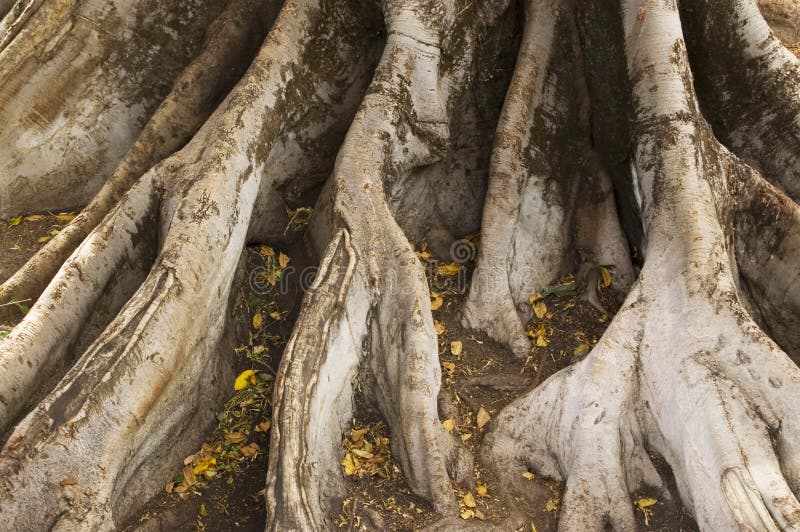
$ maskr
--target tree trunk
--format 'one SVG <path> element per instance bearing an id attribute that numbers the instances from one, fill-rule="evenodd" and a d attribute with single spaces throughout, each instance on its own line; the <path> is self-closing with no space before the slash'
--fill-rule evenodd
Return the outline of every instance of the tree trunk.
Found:
<path id="1" fill-rule="evenodd" d="M 800 368 L 800 87 L 800 61 L 775 38 L 753 0 L 659 2 L 650 0 L 478 0 L 220 0 L 186 1 L 0 0 L 0 100 L 0 217 L 88 206 L 0 288 L 0 321 L 20 321 L 0 345 L 0 517 L 9 529 L 109 530 L 119 527 L 167 482 L 171 468 L 199 444 L 234 377 L 230 360 L 221 354 L 230 337 L 230 301 L 241 278 L 242 249 L 284 232 L 286 204 L 301 196 L 316 198 L 307 244 L 321 260 L 277 372 L 266 493 L 269 530 L 333 529 L 329 514 L 344 488 L 338 451 L 358 392 L 382 415 L 392 435 L 392 450 L 412 490 L 443 516 L 438 528 L 462 528 L 451 482 L 469 485 L 474 457 L 439 422 L 441 375 L 428 283 L 409 241 L 427 239 L 435 255 L 459 254 L 459 237 L 481 230 L 477 264 L 461 319 L 525 358 L 531 352 L 529 298 L 553 280 L 570 273 L 587 286 L 585 297 L 598 308 L 598 271 L 613 264 L 620 308 L 602 339 L 583 359 L 527 392 L 493 420 L 479 458 L 500 480 L 510 507 L 527 497 L 520 473 L 529 470 L 567 483 L 558 527 L 565 530 L 635 529 L 631 494 L 643 485 L 665 489 L 649 453 L 661 454 L 673 470 L 682 502 L 704 530 L 800 530 Z M 13 301 L 36 300 L 24 318 Z"/>

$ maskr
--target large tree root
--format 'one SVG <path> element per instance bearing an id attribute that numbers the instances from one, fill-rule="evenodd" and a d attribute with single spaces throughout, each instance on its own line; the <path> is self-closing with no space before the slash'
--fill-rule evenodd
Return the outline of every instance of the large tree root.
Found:
<path id="1" fill-rule="evenodd" d="M 278 185 L 312 168 L 300 157 L 309 146 L 337 144 L 364 87 L 376 33 L 353 15 L 357 6 L 289 2 L 259 54 L 238 86 L 187 146 L 143 176 L 65 264 L 30 313 L 0 346 L 2 366 L 2 424 L 5 429 L 52 385 L 60 366 L 69 366 L 91 308 L 104 312 L 100 333 L 62 380 L 14 430 L 1 454 L 0 516 L 9 528 L 109 529 L 122 522 L 168 479 L 164 464 L 186 455 L 197 443 L 231 381 L 230 361 L 217 353 L 225 324 L 226 302 L 250 227 L 250 217 L 257 201 L 270 203 Z M 309 66 L 327 42 L 315 28 L 323 23 L 345 38 L 326 70 Z M 114 290 L 113 274 L 126 262 L 147 276 L 130 299 Z M 286 145 L 285 128 L 289 128 L 304 145 Z M 149 261 L 158 241 L 158 254 L 151 269 Z M 280 74 L 293 68 L 291 78 Z M 97 302 L 110 299 L 105 309 Z"/>
<path id="2" fill-rule="evenodd" d="M 483 203 L 482 244 L 463 320 L 525 356 L 531 348 L 525 332 L 530 296 L 557 277 L 572 272 L 585 284 L 592 304 L 600 266 L 612 266 L 622 308 L 593 352 L 497 414 L 483 455 L 509 497 L 523 496 L 519 472 L 527 468 L 566 481 L 562 529 L 635 528 L 630 492 L 641 486 L 663 487 L 648 452 L 663 454 L 674 472 L 682 501 L 704 529 L 800 529 L 800 430 L 797 419 L 800 370 L 783 351 L 798 356 L 798 207 L 789 197 L 797 191 L 797 123 L 797 62 L 772 38 L 749 0 L 695 3 L 648 0 L 528 0 L 521 45 L 492 148 L 489 141 L 499 112 L 489 94 L 505 94 L 507 72 L 484 68 L 514 48 L 517 13 L 508 1 L 288 0 L 245 74 L 241 73 L 278 4 L 265 0 L 167 4 L 150 0 L 75 3 L 71 0 L 17 1 L 0 25 L 0 217 L 84 203 L 101 190 L 84 213 L 3 287 L 0 302 L 39 297 L 32 309 L 0 345 L 0 432 L 9 437 L 0 455 L 0 521 L 10 529 L 114 529 L 167 481 L 168 465 L 194 449 L 231 380 L 231 365 L 222 350 L 227 305 L 245 244 L 283 234 L 287 201 L 317 197 L 308 243 L 323 259 L 277 373 L 267 497 L 270 530 L 323 529 L 342 487 L 339 446 L 357 391 L 382 415 L 391 432 L 392 452 L 412 490 L 449 518 L 439 528 L 457 527 L 453 483 L 470 484 L 473 459 L 440 423 L 437 407 L 442 379 L 426 274 L 408 240 L 431 234 L 431 251 L 445 256 L 453 238 L 476 230 Z M 730 51 L 719 56 L 710 43 L 729 32 Z M 189 33 L 173 55 L 161 52 L 182 29 Z M 221 11 L 204 48 L 196 33 Z M 689 59 L 709 69 L 694 84 Z M 751 92 L 731 72 L 744 63 Z M 741 113 L 714 104 L 740 100 Z"/>
<path id="3" fill-rule="evenodd" d="M 122 1 L 103 4 L 57 0 L 26 0 L 17 2 L 11 12 L 0 23 L 0 210 L 0 218 L 85 205 L 97 192 L 132 145 L 150 115 L 168 92 L 173 81 L 199 50 L 205 30 L 224 6 L 223 1 L 211 1 L 205 4 L 187 1 L 178 6 L 165 6 L 152 0 Z"/>
<path id="4" fill-rule="evenodd" d="M 83 211 L 41 249 L 18 271 L 0 287 L 0 317 L 0 322 L 11 321 L 18 312 L 17 306 L 6 304 L 12 301 L 31 301 L 36 299 L 67 258 L 107 214 L 137 179 L 151 167 L 185 144 L 204 122 L 248 65 L 257 46 L 263 38 L 277 11 L 278 2 L 238 0 L 230 3 L 209 29 L 209 38 L 201 52 L 176 80 L 173 89 L 156 110 L 133 145 L 97 194 Z M 45 203 L 29 207 L 35 210 L 46 208 Z"/>
<path id="5" fill-rule="evenodd" d="M 602 168 L 589 139 L 588 96 L 581 70 L 582 62 L 572 5 L 568 2 L 528 2 L 528 17 L 515 73 L 497 131 L 486 203 L 483 214 L 482 243 L 468 301 L 464 310 L 464 325 L 486 331 L 491 338 L 511 347 L 518 356 L 528 355 L 530 344 L 525 332 L 525 324 L 532 317 L 528 298 L 551 281 L 565 274 L 578 271 L 581 261 L 579 256 L 570 252 L 580 248 L 593 266 L 614 265 L 617 269 L 617 284 L 624 292 L 633 280 L 633 269 L 620 225 L 609 176 Z"/>
<path id="6" fill-rule="evenodd" d="M 746 239 L 764 261 L 759 226 L 748 219 L 736 227 L 747 229 L 732 239 L 734 219 L 752 210 L 752 202 L 773 202 L 765 212 L 782 213 L 778 227 L 794 226 L 796 215 L 783 194 L 763 183 L 753 188 L 754 172 L 732 158 L 715 140 L 701 117 L 694 94 L 676 6 L 656 2 L 624 1 L 623 21 L 634 102 L 635 168 L 641 193 L 646 234 L 645 263 L 637 283 L 601 341 L 584 361 L 560 373 L 509 407 L 499 416 L 487 443 L 487 463 L 510 479 L 509 470 L 530 468 L 556 478 L 565 478 L 567 488 L 559 525 L 563 530 L 598 530 L 608 525 L 622 531 L 635 528 L 630 492 L 643 486 L 662 487 L 645 448 L 662 454 L 673 469 L 683 503 L 692 511 L 703 530 L 794 530 L 800 527 L 798 460 L 797 392 L 800 370 L 752 321 L 740 300 L 736 246 Z M 743 269 L 761 291 L 766 290 L 766 278 L 748 265 Z M 733 192 L 750 187 L 743 205 Z M 763 316 L 774 323 L 774 311 Z M 514 492 L 512 480 L 505 489 Z"/>

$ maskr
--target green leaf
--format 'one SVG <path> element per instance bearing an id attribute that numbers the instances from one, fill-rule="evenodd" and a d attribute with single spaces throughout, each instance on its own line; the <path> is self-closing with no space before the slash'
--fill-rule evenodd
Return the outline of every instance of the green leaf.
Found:
<path id="1" fill-rule="evenodd" d="M 9 220 L 9 227 L 17 226 L 18 225 L 22 222 L 23 218 L 23 216 L 21 215 L 16 217 Z"/>
<path id="2" fill-rule="evenodd" d="M 575 281 L 562 284 L 545 286 L 542 290 L 542 295 L 545 296 L 552 295 L 556 297 L 571 297 L 581 294 L 580 286 Z"/>

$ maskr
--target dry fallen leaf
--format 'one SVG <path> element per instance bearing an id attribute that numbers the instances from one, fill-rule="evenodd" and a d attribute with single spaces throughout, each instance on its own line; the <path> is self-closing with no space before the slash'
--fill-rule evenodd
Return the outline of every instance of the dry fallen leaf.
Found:
<path id="1" fill-rule="evenodd" d="M 281 252 L 278 258 L 278 262 L 281 268 L 286 268 L 290 262 L 290 258 L 288 256 Z"/>
<path id="2" fill-rule="evenodd" d="M 491 415 L 482 406 L 478 411 L 476 419 L 477 426 L 480 430 L 490 421 Z"/>
<path id="3" fill-rule="evenodd" d="M 255 370 L 245 370 L 237 376 L 234 385 L 234 389 L 238 391 L 247 388 L 250 383 L 255 383 Z"/>
<path id="4" fill-rule="evenodd" d="M 612 275 L 610 271 L 606 268 L 601 266 L 599 269 L 600 271 L 603 287 L 609 287 L 612 283 Z"/>
<path id="5" fill-rule="evenodd" d="M 451 343 L 451 352 L 454 356 L 458 357 L 462 354 L 463 348 L 463 343 L 460 341 L 454 341 L 452 342 Z"/>
<path id="6" fill-rule="evenodd" d="M 455 373 L 456 366 L 454 363 L 450 362 L 443 362 L 442 364 L 443 368 L 447 371 L 448 375 L 453 375 L 454 371 Z"/>
<path id="7" fill-rule="evenodd" d="M 444 427 L 447 432 L 451 432 L 454 430 L 455 426 L 455 419 L 454 421 L 453 417 L 442 422 L 443 427 Z"/>
<path id="8" fill-rule="evenodd" d="M 546 304 L 542 301 L 537 301 L 533 306 L 534 313 L 539 320 L 545 317 L 547 313 L 547 308 Z"/>
<path id="9" fill-rule="evenodd" d="M 246 446 L 242 446 L 238 448 L 239 452 L 246 457 L 250 457 L 256 454 L 260 450 L 260 446 L 254 442 Z"/>
<path id="10" fill-rule="evenodd" d="M 528 480 L 533 480 L 535 477 L 536 476 L 532 473 L 528 471 L 525 472 L 521 475 Z"/>
<path id="11" fill-rule="evenodd" d="M 460 513 L 460 517 L 465 520 L 468 520 L 473 518 L 475 514 L 474 515 L 474 511 L 470 509 L 466 509 Z"/>
<path id="12" fill-rule="evenodd" d="M 77 483 L 77 479 L 73 476 L 67 476 L 60 481 L 60 484 L 62 487 L 76 485 Z"/>
<path id="13" fill-rule="evenodd" d="M 454 263 L 450 263 L 437 266 L 435 269 L 436 274 L 446 276 L 452 276 L 457 275 L 460 269 L 460 266 Z"/>
<path id="14" fill-rule="evenodd" d="M 573 354 L 576 356 L 588 351 L 590 349 L 590 345 L 588 343 L 584 343 L 582 344 L 581 344 L 575 348 Z"/>
<path id="15" fill-rule="evenodd" d="M 257 313 L 253 315 L 252 322 L 253 326 L 255 329 L 259 329 L 262 327 L 263 323 L 263 316 L 261 313 Z"/>
<path id="16" fill-rule="evenodd" d="M 437 320 L 434 320 L 434 327 L 436 331 L 437 335 L 442 335 L 445 331 L 445 327 L 443 323 Z"/>
<path id="17" fill-rule="evenodd" d="M 462 503 L 469 508 L 475 508 L 477 505 L 474 496 L 469 492 L 468 492 L 463 496 L 462 501 Z"/>
<path id="18" fill-rule="evenodd" d="M 242 433 L 237 431 L 238 432 L 230 432 L 224 435 L 225 439 L 232 443 L 240 443 L 246 439 L 246 435 Z"/>
<path id="19" fill-rule="evenodd" d="M 640 508 L 644 509 L 652 506 L 656 504 L 658 500 L 651 498 L 640 498 L 636 500 L 636 505 Z"/>
<path id="20" fill-rule="evenodd" d="M 481 485 L 477 486 L 476 491 L 477 495 L 484 497 L 488 495 L 488 488 L 484 485 Z"/>
<path id="21" fill-rule="evenodd" d="M 355 443 L 359 441 L 369 432 L 369 428 L 364 428 L 360 429 L 355 429 L 351 430 L 350 439 Z"/>
<path id="22" fill-rule="evenodd" d="M 346 476 L 350 476 L 354 475 L 357 469 L 353 460 L 352 454 L 348 452 L 345 456 L 345 459 L 341 463 L 343 467 Z"/>

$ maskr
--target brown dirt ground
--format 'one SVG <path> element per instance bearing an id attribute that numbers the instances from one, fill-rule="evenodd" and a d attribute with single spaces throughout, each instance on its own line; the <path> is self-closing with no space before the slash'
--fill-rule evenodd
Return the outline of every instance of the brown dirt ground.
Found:
<path id="1" fill-rule="evenodd" d="M 442 296 L 443 303 L 433 314 L 437 323 L 443 376 L 440 418 L 454 420 L 454 431 L 473 454 L 478 457 L 483 435 L 492 423 L 478 429 L 478 412 L 483 408 L 492 418 L 511 400 L 583 355 L 579 352 L 598 341 L 610 319 L 578 296 L 558 297 L 552 294 L 543 299 L 549 313 L 541 320 L 534 318 L 528 327 L 535 332 L 543 324 L 548 346 L 532 348 L 530 357 L 519 361 L 510 352 L 480 334 L 461 328 L 458 317 L 467 290 L 472 264 L 462 265 L 458 276 L 438 275 L 433 260 L 427 258 L 430 286 Z M 232 400 L 224 411 L 239 413 L 247 411 L 252 421 L 243 444 L 255 443 L 260 451 L 249 457 L 236 456 L 229 472 L 220 467 L 215 479 L 192 475 L 193 483 L 180 495 L 175 489 L 183 480 L 183 464 L 175 464 L 175 479 L 171 491 L 160 494 L 123 529 L 169 530 L 263 530 L 266 517 L 263 500 L 269 433 L 249 429 L 269 418 L 269 398 L 262 404 L 241 408 L 236 404 L 237 392 L 231 390 Z M 381 457 L 378 467 L 363 467 L 348 478 L 349 493 L 331 518 L 334 524 L 347 530 L 415 530 L 439 519 L 427 502 L 411 493 L 400 470 L 391 458 L 388 441 L 391 437 L 379 415 L 358 399 L 353 427 L 370 429 L 364 439 L 375 445 L 374 454 Z M 259 294 L 243 287 L 235 312 L 245 331 L 239 338 L 242 349 L 233 354 L 241 371 L 254 368 L 269 375 L 275 368 L 300 304 L 299 274 L 287 276 L 288 290 Z M 50 214 L 25 220 L 13 226 L 6 223 L 0 226 L 0 279 L 6 278 L 42 245 L 38 240 L 63 227 L 66 221 Z M 530 482 L 540 504 L 526 508 L 526 515 L 539 531 L 555 530 L 562 485 L 536 476 Z M 487 488 L 485 497 L 469 489 L 477 502 L 472 520 L 482 517 L 488 522 L 500 523 L 510 512 L 495 495 L 493 479 L 485 473 L 476 459 L 475 484 Z M 696 529 L 690 517 L 666 502 L 659 500 L 645 528 L 643 513 L 638 512 L 643 529 L 665 531 Z M 285 250 L 274 249 L 276 256 L 284 251 L 298 272 L 310 263 L 299 240 Z M 206 439 L 210 447 L 219 446 L 231 429 L 230 421 L 221 423 Z M 272 260 L 255 247 L 249 251 L 248 274 Z M 257 362 L 248 356 L 254 345 L 267 346 Z M 352 445 L 350 431 L 343 436 L 342 459 Z M 258 330 L 254 327 L 253 316 L 258 313 L 267 318 Z M 468 491 L 454 485 L 454 495 L 461 500 Z M 280 312 L 280 320 L 266 317 L 272 311 Z M 459 340 L 462 344 L 461 354 L 452 345 Z M 606 297 L 604 303 L 608 309 L 611 300 Z M 635 496 L 655 496 L 644 492 Z"/>

